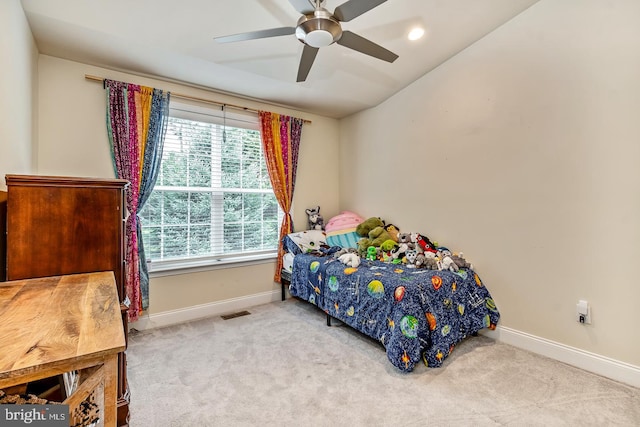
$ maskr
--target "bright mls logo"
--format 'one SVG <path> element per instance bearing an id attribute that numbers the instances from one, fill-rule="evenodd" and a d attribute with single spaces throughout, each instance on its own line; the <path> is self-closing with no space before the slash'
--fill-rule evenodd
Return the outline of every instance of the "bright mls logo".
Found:
<path id="1" fill-rule="evenodd" d="M 0 427 L 26 426 L 57 427 L 69 427 L 69 405 L 35 405 L 27 404 L 23 405 L 3 404 L 0 407 Z"/>

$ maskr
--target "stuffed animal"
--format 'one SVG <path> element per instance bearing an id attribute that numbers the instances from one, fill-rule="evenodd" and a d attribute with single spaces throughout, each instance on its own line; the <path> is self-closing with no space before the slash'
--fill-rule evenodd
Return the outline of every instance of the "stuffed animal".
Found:
<path id="1" fill-rule="evenodd" d="M 324 230 L 324 221 L 322 216 L 320 213 L 320 208 L 318 205 L 316 208 L 306 209 L 306 212 L 308 216 L 308 229 L 311 230 L 315 229 L 318 230 Z"/>
<path id="2" fill-rule="evenodd" d="M 385 241 L 380 245 L 380 249 L 385 252 L 389 252 L 393 250 L 398 245 L 394 240 L 390 239 L 389 239 Z"/>
<path id="3" fill-rule="evenodd" d="M 457 254 L 452 254 L 451 257 L 455 264 L 460 268 L 473 269 L 473 265 L 467 261 L 464 257 L 462 252 L 461 252 Z"/>
<path id="4" fill-rule="evenodd" d="M 426 253 L 421 253 L 417 254 L 415 262 L 415 266 L 418 268 L 423 268 L 431 270 L 438 270 L 438 262 L 434 253 L 428 252 L 424 252 Z"/>
<path id="5" fill-rule="evenodd" d="M 458 272 L 459 268 L 450 255 L 450 251 L 446 250 L 442 250 L 437 252 L 439 270 L 448 270 L 454 272 Z"/>
<path id="6" fill-rule="evenodd" d="M 411 243 L 411 237 L 410 233 L 398 233 L 398 239 L 397 241 L 399 244 L 406 243 L 406 244 Z"/>
<path id="7" fill-rule="evenodd" d="M 427 237 L 419 233 L 413 232 L 415 233 L 410 233 L 410 238 L 412 242 L 416 244 L 416 249 L 420 252 L 430 252 L 435 253 L 437 252 L 436 245 L 431 242 Z"/>
<path id="8" fill-rule="evenodd" d="M 366 257 L 367 253 L 368 247 L 371 246 L 371 241 L 368 237 L 364 237 L 360 239 L 359 239 L 357 243 L 357 253 L 362 257 Z"/>
<path id="9" fill-rule="evenodd" d="M 392 262 L 392 251 L 397 245 L 397 243 L 390 239 L 383 242 L 378 249 L 378 259 L 384 262 Z"/>
<path id="10" fill-rule="evenodd" d="M 343 248 L 333 253 L 333 257 L 349 267 L 354 267 L 354 268 L 359 266 L 361 260 L 355 248 Z"/>
<path id="11" fill-rule="evenodd" d="M 364 237 L 369 237 L 370 231 L 377 227 L 384 227 L 384 221 L 377 217 L 371 217 L 360 223 L 356 228 L 356 232 L 359 236 Z"/>
<path id="12" fill-rule="evenodd" d="M 384 227 L 391 237 L 392 241 L 398 242 L 398 238 L 399 230 L 395 225 L 391 224 L 386 224 Z"/>
<path id="13" fill-rule="evenodd" d="M 339 256 L 338 260 L 347 266 L 357 268 L 360 264 L 360 258 L 358 254 L 352 253 L 346 253 Z"/>
<path id="14" fill-rule="evenodd" d="M 354 248 L 340 248 L 340 249 L 336 251 L 332 254 L 334 259 L 338 259 L 341 255 L 352 253 L 350 254 L 356 254 L 359 252 Z"/>
<path id="15" fill-rule="evenodd" d="M 389 240 L 393 240 L 387 231 L 382 227 L 376 227 L 369 232 L 368 236 L 371 241 L 371 246 L 380 247 L 385 241 Z"/>
<path id="16" fill-rule="evenodd" d="M 390 262 L 393 264 L 401 264 L 404 257 L 405 251 L 400 252 L 400 246 L 396 246 L 395 248 L 390 251 Z"/>
<path id="17" fill-rule="evenodd" d="M 416 260 L 418 253 L 416 249 L 409 249 L 405 254 L 406 259 L 408 268 L 415 268 L 416 266 Z"/>
<path id="18" fill-rule="evenodd" d="M 368 248 L 371 246 L 378 248 L 387 240 L 392 240 L 389 235 L 389 233 L 385 230 L 383 226 L 378 226 L 369 231 L 368 236 L 359 239 L 358 244 L 358 251 L 361 256 L 366 256 Z"/>
<path id="19" fill-rule="evenodd" d="M 413 249 L 413 245 L 410 240 L 410 236 L 409 233 L 398 233 L 398 241 L 397 239 L 398 244 L 397 248 L 395 248 L 392 254 L 392 257 L 402 260 L 404 258 L 405 254 L 408 249 Z"/>
<path id="20" fill-rule="evenodd" d="M 354 248 L 342 248 L 332 254 L 335 259 L 338 259 L 341 255 L 349 253 L 357 254 L 357 250 Z"/>
<path id="21" fill-rule="evenodd" d="M 357 268 L 360 264 L 360 258 L 357 254 L 351 253 L 341 255 L 338 259 L 341 262 L 347 266 Z"/>

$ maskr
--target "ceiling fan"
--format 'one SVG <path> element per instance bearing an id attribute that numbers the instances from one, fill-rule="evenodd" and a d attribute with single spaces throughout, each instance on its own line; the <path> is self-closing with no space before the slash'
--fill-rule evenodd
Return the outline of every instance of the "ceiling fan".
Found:
<path id="1" fill-rule="evenodd" d="M 350 31 L 343 30 L 340 23 L 349 21 L 385 2 L 387 0 L 349 0 L 335 8 L 333 15 L 322 6 L 325 0 L 289 0 L 293 7 L 302 14 L 295 27 L 281 27 L 218 37 L 214 39 L 220 43 L 226 43 L 295 34 L 298 39 L 304 46 L 297 74 L 297 82 L 305 81 L 312 66 L 319 49 L 337 42 L 338 44 L 376 58 L 392 63 L 398 58 L 396 54 Z"/>

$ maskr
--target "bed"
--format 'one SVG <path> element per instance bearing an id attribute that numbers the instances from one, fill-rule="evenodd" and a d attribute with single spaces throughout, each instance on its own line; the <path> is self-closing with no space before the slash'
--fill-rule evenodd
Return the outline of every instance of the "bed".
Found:
<path id="1" fill-rule="evenodd" d="M 396 265 L 386 262 L 362 259 L 357 267 L 347 266 L 334 257 L 330 251 L 309 250 L 295 254 L 291 265 L 289 290 L 291 295 L 308 302 L 360 332 L 378 341 L 384 346 L 389 361 L 400 371 L 411 372 L 420 361 L 428 367 L 440 367 L 461 340 L 485 328 L 494 329 L 500 316 L 492 297 L 479 276 L 472 268 L 462 268 L 457 271 L 421 269 L 402 264 Z"/>

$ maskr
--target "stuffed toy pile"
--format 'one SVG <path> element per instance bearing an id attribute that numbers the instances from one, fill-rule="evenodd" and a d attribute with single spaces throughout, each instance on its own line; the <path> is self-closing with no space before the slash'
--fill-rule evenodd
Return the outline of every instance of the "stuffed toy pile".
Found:
<path id="1" fill-rule="evenodd" d="M 466 260 L 462 253 L 454 253 L 432 241 L 426 235 L 416 232 L 404 233 L 396 226 L 392 224 L 387 224 L 380 217 L 371 217 L 363 219 L 352 212 L 346 211 L 330 220 L 327 224 L 327 235 L 331 232 L 338 238 L 332 242 L 328 235 L 327 242 L 332 246 L 340 246 L 340 250 L 333 253 L 334 257 L 350 267 L 357 267 L 363 259 L 371 261 L 375 260 L 397 264 L 401 264 L 409 268 L 422 268 L 434 270 L 447 270 L 456 272 L 462 269 L 473 269 L 473 265 Z M 354 235 L 357 240 L 354 245 Z"/>

